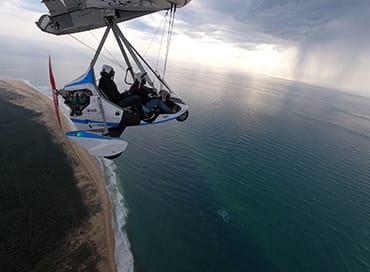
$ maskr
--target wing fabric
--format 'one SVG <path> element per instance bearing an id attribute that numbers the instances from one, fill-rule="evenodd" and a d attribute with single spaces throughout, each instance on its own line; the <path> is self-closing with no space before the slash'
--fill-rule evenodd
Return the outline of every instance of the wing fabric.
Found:
<path id="1" fill-rule="evenodd" d="M 105 0 L 44 0 L 43 2 L 47 7 L 50 13 L 42 15 L 36 24 L 43 31 L 53 34 L 58 35 L 74 33 L 93 29 L 105 26 L 106 24 L 106 18 L 113 18 L 117 23 L 125 21 L 162 10 L 166 10 L 171 8 L 172 4 L 176 4 L 178 7 L 182 7 L 189 3 L 192 0 Z"/>
<path id="2" fill-rule="evenodd" d="M 76 0 L 43 0 L 42 2 L 46 5 L 49 11 L 51 16 L 56 16 L 62 14 L 63 14 L 76 10 L 81 9 L 84 1 Z"/>
<path id="3" fill-rule="evenodd" d="M 67 11 L 67 9 L 63 2 L 60 0 L 51 0 L 53 1 L 48 0 L 44 0 L 43 2 L 47 7 L 49 11 L 52 16 L 64 13 L 68 12 Z"/>
<path id="4" fill-rule="evenodd" d="M 86 7 L 97 8 L 110 8 L 128 11 L 142 11 L 153 12 L 161 10 L 168 9 L 171 7 L 171 2 L 177 5 L 177 7 L 181 7 L 187 4 L 191 0 L 175 0 L 171 1 L 163 0 L 84 0 Z"/>
<path id="5" fill-rule="evenodd" d="M 78 8 L 82 6 L 83 2 L 85 2 L 85 0 L 60 0 L 63 1 L 65 3 L 66 7 L 71 8 Z"/>

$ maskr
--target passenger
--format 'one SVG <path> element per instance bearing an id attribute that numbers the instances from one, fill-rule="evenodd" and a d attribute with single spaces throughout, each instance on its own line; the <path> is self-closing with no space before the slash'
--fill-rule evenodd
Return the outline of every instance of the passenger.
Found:
<path id="1" fill-rule="evenodd" d="M 155 90 L 155 89 L 145 86 L 146 82 L 146 73 L 138 73 L 136 74 L 135 75 L 134 82 L 129 91 L 130 93 L 134 95 L 138 95 L 141 99 L 142 103 L 144 106 L 144 112 L 148 113 L 156 107 L 159 107 L 162 111 L 166 113 L 170 113 L 172 112 L 170 108 L 166 105 L 164 101 L 161 100 Z"/>
<path id="2" fill-rule="evenodd" d="M 99 80 L 99 87 L 104 93 L 108 98 L 109 100 L 123 108 L 129 106 L 133 106 L 139 115 L 139 118 L 142 119 L 146 117 L 143 111 L 142 105 L 142 101 L 138 95 L 133 95 L 127 92 L 120 93 L 113 79 L 115 74 L 114 68 L 108 65 L 102 65 L 101 76 Z"/>

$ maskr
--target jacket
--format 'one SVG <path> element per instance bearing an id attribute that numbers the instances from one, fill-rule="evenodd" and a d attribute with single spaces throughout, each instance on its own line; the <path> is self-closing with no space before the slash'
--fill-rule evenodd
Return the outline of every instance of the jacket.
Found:
<path id="1" fill-rule="evenodd" d="M 102 73 L 100 80 L 99 78 L 99 83 L 98 85 L 99 87 L 111 101 L 116 103 L 117 102 L 126 97 L 128 95 L 124 93 L 121 94 L 118 90 L 117 86 L 108 73 Z"/>
<path id="2" fill-rule="evenodd" d="M 144 105 L 152 98 L 148 95 L 151 94 L 156 95 L 156 93 L 150 88 L 143 85 L 139 88 L 139 82 L 137 81 L 135 81 L 131 87 L 129 91 L 132 95 L 138 95 L 141 99 L 141 100 Z"/>

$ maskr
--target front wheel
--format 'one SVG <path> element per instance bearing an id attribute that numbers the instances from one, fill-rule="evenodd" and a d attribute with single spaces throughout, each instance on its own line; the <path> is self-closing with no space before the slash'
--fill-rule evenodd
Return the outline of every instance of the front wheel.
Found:
<path id="1" fill-rule="evenodd" d="M 185 112 L 175 119 L 180 122 L 181 122 L 185 121 L 188 117 L 189 116 L 189 112 L 187 111 Z"/>
<path id="2" fill-rule="evenodd" d="M 109 156 L 104 156 L 104 158 L 112 160 L 118 158 L 123 152 L 119 153 L 115 155 Z"/>

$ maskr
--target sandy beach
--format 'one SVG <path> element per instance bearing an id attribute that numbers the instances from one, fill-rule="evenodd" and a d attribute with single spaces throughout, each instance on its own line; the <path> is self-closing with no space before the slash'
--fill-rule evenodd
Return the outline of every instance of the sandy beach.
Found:
<path id="1" fill-rule="evenodd" d="M 89 212 L 89 216 L 83 224 L 66 235 L 67 237 L 60 237 L 65 240 L 63 244 L 65 254 L 73 254 L 73 252 L 78 250 L 79 246 L 86 243 L 96 250 L 97 271 L 117 271 L 114 258 L 115 239 L 112 224 L 112 208 L 109 196 L 106 189 L 103 175 L 98 161 L 79 146 L 64 136 L 64 132 L 70 129 L 70 122 L 61 114 L 62 127 L 62 131 L 58 126 L 55 115 L 52 100 L 33 88 L 25 82 L 19 80 L 7 79 L 0 79 L 0 88 L 13 93 L 14 97 L 11 102 L 34 111 L 40 114 L 39 121 L 46 126 L 58 144 L 62 145 L 72 164 L 77 182 L 76 186 L 79 188 L 84 202 L 88 208 Z M 59 256 L 59 258 L 65 258 L 65 256 Z"/>

